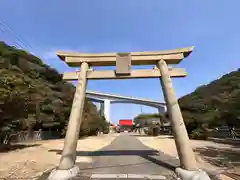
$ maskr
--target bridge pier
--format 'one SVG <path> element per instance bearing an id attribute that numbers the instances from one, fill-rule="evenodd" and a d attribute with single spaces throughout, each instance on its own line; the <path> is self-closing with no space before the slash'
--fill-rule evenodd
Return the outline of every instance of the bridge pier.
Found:
<path id="1" fill-rule="evenodd" d="M 162 128 L 164 123 L 161 117 L 162 112 L 163 114 L 163 109 L 162 108 L 158 108 L 158 112 L 160 116 L 160 120 L 161 126 Z M 165 111 L 164 110 L 164 112 L 165 112 Z"/>
<path id="2" fill-rule="evenodd" d="M 110 117 L 110 109 L 111 101 L 109 99 L 105 99 L 104 102 L 104 114 L 106 121 L 110 123 L 111 122 Z"/>
<path id="3" fill-rule="evenodd" d="M 175 94 L 171 79 L 169 75 L 168 67 L 165 61 L 164 60 L 160 60 L 157 64 L 161 74 L 161 81 L 164 97 L 167 105 L 167 109 L 169 117 L 171 121 L 172 128 L 174 136 L 175 142 L 180 160 L 181 168 L 188 170 L 198 170 L 197 165 L 193 151 L 190 145 L 188 134 L 185 126 L 180 108 Z"/>
<path id="4" fill-rule="evenodd" d="M 100 115 L 103 116 L 104 116 L 104 102 L 100 102 Z"/>

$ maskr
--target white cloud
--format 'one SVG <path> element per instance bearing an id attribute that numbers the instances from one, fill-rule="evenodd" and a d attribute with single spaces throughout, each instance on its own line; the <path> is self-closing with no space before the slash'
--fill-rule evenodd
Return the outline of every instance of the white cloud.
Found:
<path id="1" fill-rule="evenodd" d="M 74 69 L 76 68 L 69 67 L 62 61 L 57 57 L 56 53 L 57 51 L 74 52 L 89 52 L 89 49 L 87 48 L 78 48 L 74 49 L 68 48 L 59 48 L 53 47 L 55 48 L 49 48 L 47 51 L 46 48 L 42 48 L 34 51 L 34 53 L 31 53 L 37 56 L 42 59 L 44 63 L 56 69 L 61 73 L 63 73 L 65 71 L 69 71 Z"/>
<path id="2" fill-rule="evenodd" d="M 56 55 L 56 51 L 52 50 L 51 51 L 47 51 L 42 54 L 41 56 L 45 59 L 52 59 L 58 57 Z"/>
<path id="3" fill-rule="evenodd" d="M 73 52 L 90 52 L 90 49 L 86 47 L 81 47 L 73 49 L 69 48 L 53 48 L 46 50 L 42 50 L 37 53 L 37 54 L 41 56 L 41 58 L 45 59 L 46 60 L 53 59 L 57 58 L 56 52 L 58 51 Z"/>

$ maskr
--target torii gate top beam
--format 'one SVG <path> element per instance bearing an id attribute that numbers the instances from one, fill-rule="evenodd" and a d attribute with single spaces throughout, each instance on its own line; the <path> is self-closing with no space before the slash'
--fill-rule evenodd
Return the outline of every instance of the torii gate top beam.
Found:
<path id="1" fill-rule="evenodd" d="M 169 64 L 177 64 L 182 61 L 181 60 L 189 55 L 192 51 L 194 47 L 192 45 L 191 47 L 183 48 L 172 50 L 159 51 L 147 52 L 130 52 L 132 65 L 150 65 L 154 64 L 155 65 L 159 60 L 163 59 Z M 117 53 L 105 53 L 95 54 L 97 53 L 91 54 L 82 53 L 66 52 L 56 52 L 57 56 L 62 60 L 66 62 L 69 66 L 80 66 L 81 62 L 85 62 L 92 66 L 115 66 L 116 64 L 116 59 Z"/>

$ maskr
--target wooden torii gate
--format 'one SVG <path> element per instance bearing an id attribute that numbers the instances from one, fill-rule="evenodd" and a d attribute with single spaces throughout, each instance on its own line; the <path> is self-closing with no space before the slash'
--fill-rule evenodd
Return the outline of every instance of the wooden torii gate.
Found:
<path id="1" fill-rule="evenodd" d="M 167 110 L 170 119 L 181 166 L 181 168 L 188 170 L 196 170 L 198 169 L 193 151 L 189 143 L 189 139 L 183 119 L 177 99 L 173 87 L 171 78 L 182 77 L 186 77 L 186 72 L 181 68 L 168 68 L 168 64 L 178 64 L 192 52 L 193 47 L 188 47 L 179 49 L 163 51 L 147 52 L 116 53 L 87 54 L 83 53 L 57 52 L 57 56 L 71 67 L 80 67 L 80 71 L 74 72 L 65 72 L 63 75 L 63 79 L 68 80 L 78 80 L 74 97 L 70 116 L 63 149 L 59 165 L 57 169 L 60 170 L 69 170 L 74 168 L 76 157 L 76 148 L 81 124 L 83 119 L 82 116 L 83 112 L 87 81 L 93 79 L 120 79 L 143 78 L 160 78 L 164 96 L 167 106 Z M 131 65 L 156 65 L 156 67 L 152 69 L 138 70 L 131 70 Z M 102 70 L 96 71 L 90 68 L 95 66 L 116 66 L 116 70 Z"/>

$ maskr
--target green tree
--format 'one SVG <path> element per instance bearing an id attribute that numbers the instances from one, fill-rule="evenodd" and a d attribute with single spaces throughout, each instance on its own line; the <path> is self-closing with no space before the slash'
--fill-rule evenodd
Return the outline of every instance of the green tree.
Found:
<path id="1" fill-rule="evenodd" d="M 62 76 L 54 69 L 43 63 L 39 58 L 32 55 L 27 52 L 8 45 L 3 42 L 0 42 L 0 85 L 1 83 L 0 92 L 0 132 L 7 129 L 17 132 L 23 130 L 28 130 L 30 137 L 33 130 L 37 130 L 41 128 L 44 130 L 52 129 L 61 131 L 64 136 L 65 134 L 73 99 L 75 88 L 71 83 L 61 80 Z M 83 116 L 87 119 L 83 124 L 83 128 L 88 129 L 96 129 L 102 126 L 102 118 L 99 114 L 95 105 L 94 105 L 89 100 L 85 105 L 84 109 L 86 109 Z"/>

